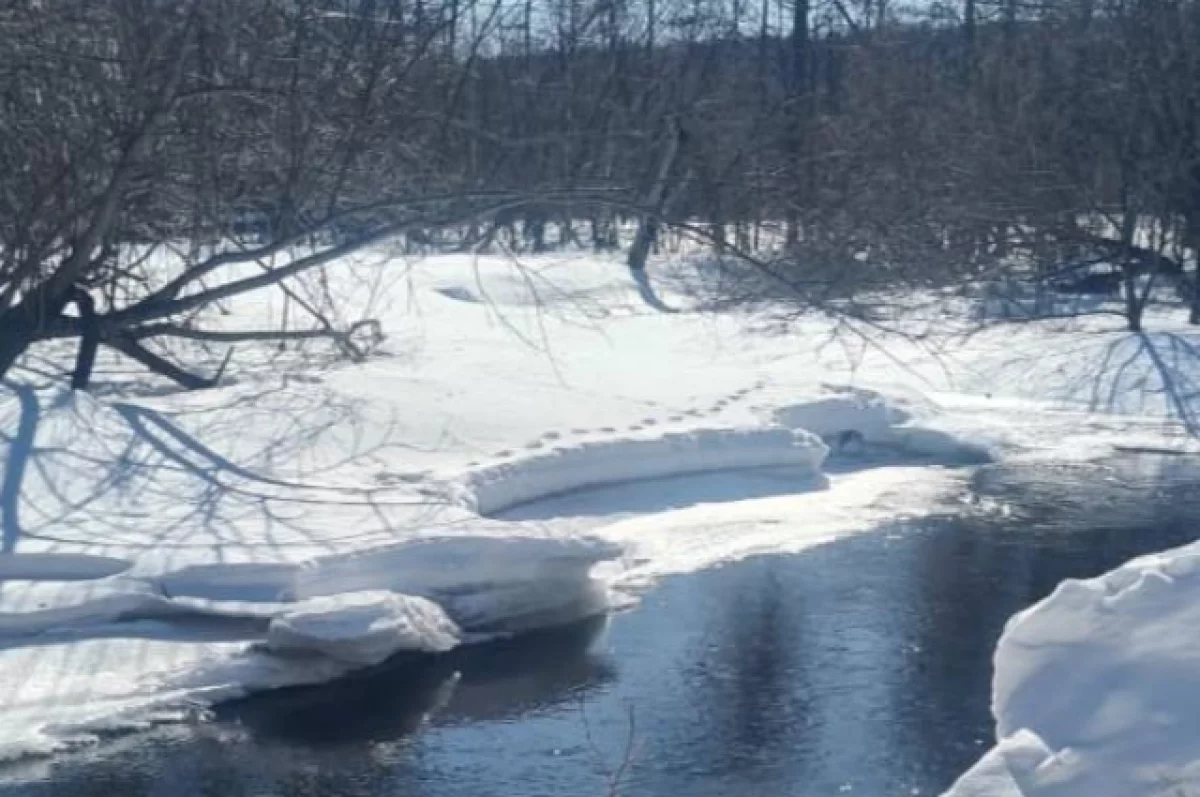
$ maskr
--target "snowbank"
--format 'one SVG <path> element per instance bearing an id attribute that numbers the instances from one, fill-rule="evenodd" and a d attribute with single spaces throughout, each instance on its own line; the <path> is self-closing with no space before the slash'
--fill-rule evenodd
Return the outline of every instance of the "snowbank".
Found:
<path id="1" fill-rule="evenodd" d="M 829 448 L 814 435 L 803 429 L 747 428 L 700 429 L 649 436 L 622 437 L 565 447 L 512 462 L 471 470 L 450 482 L 450 492 L 481 515 L 494 514 L 521 504 L 575 490 L 632 481 L 714 471 L 776 466 L 799 466 L 817 474 Z"/>
<path id="2" fill-rule="evenodd" d="M 438 652 L 462 643 L 570 622 L 609 610 L 608 586 L 593 576 L 594 565 L 621 555 L 621 546 L 594 538 L 459 536 L 406 540 L 389 546 L 317 558 L 304 563 L 193 565 L 155 576 L 123 574 L 89 581 L 53 582 L 6 581 L 0 588 L 0 759 L 49 751 L 91 740 L 97 731 L 139 726 L 261 690 L 328 681 L 403 652 Z"/>
<path id="3" fill-rule="evenodd" d="M 1096 579 L 1064 581 L 1049 597 L 1011 619 L 996 649 L 993 706 L 1000 744 L 947 793 L 953 797 L 1006 794 L 1093 797 L 1097 795 L 1191 795 L 1200 784 L 1200 642 L 1195 633 L 1200 624 L 1200 543 L 1168 552 L 1140 558 Z M 1017 791 L 1006 792 L 995 785 L 1007 778 Z"/>
<path id="4" fill-rule="evenodd" d="M 608 609 L 600 583 L 591 577 L 594 566 L 622 555 L 621 545 L 594 537 L 561 538 L 465 535 L 419 538 L 376 548 L 317 558 L 304 563 L 199 565 L 156 575 L 120 575 L 87 581 L 0 581 L 0 637 L 76 629 L 123 621 L 193 615 L 270 620 L 283 622 L 279 632 L 287 634 L 291 623 L 306 623 L 315 616 L 331 622 L 343 619 L 352 625 L 363 616 L 368 604 L 380 613 L 398 609 L 380 598 L 386 594 L 441 604 L 458 625 L 471 632 L 518 630 L 542 623 L 530 618 L 562 616 L 567 623 Z"/>
<path id="5" fill-rule="evenodd" d="M 620 556 L 621 548 L 610 542 L 592 537 L 560 538 L 517 536 L 522 529 L 511 529 L 509 535 L 468 535 L 419 538 L 370 550 L 318 558 L 293 571 L 285 594 L 297 600 L 354 591 L 378 589 L 402 589 L 407 593 L 431 597 L 443 594 L 461 594 L 470 586 L 536 581 L 555 574 L 585 575 L 595 564 Z"/>
<path id="6" fill-rule="evenodd" d="M 857 433 L 866 444 L 891 449 L 903 454 L 944 458 L 953 461 L 985 462 L 992 458 L 987 446 L 969 441 L 948 432 L 918 424 L 912 414 L 877 392 L 860 388 L 838 387 L 835 394 L 777 408 L 771 414 L 772 421 L 783 427 L 808 431 L 818 436 L 828 444 L 837 448 L 844 433 Z"/>
<path id="7" fill-rule="evenodd" d="M 781 407 L 773 411 L 773 420 L 783 427 L 805 429 L 826 439 L 834 437 L 841 432 L 849 430 L 857 431 L 869 440 L 885 439 L 890 433 L 892 428 L 911 419 L 911 414 L 887 401 L 879 393 L 862 389 L 841 388 L 835 394 Z"/>
<path id="8" fill-rule="evenodd" d="M 520 536 L 466 536 L 415 540 L 371 551 L 321 558 L 297 570 L 284 595 L 302 600 L 367 590 L 390 589 L 435 601 L 460 628 L 469 633 L 510 633 L 569 622 L 606 611 L 609 606 L 606 586 L 591 575 L 596 564 L 617 558 L 624 551 L 620 545 L 593 537 L 551 538 Z"/>

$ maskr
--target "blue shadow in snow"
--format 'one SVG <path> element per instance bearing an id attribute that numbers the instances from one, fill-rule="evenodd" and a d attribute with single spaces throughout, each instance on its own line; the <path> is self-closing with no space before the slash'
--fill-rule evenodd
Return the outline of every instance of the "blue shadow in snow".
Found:
<path id="1" fill-rule="evenodd" d="M 4 386 L 13 391 L 18 401 L 20 410 L 17 428 L 12 437 L 0 431 L 0 439 L 8 443 L 3 472 L 3 480 L 0 484 L 0 526 L 2 530 L 0 549 L 3 553 L 13 553 L 22 533 L 20 519 L 20 493 L 25 471 L 33 449 L 35 434 L 40 414 L 40 405 L 34 390 L 31 386 L 13 384 L 5 382 Z"/>
<path id="2" fill-rule="evenodd" d="M 498 517 L 507 520 L 546 520 L 565 517 L 600 517 L 618 514 L 658 512 L 704 504 L 726 503 L 743 500 L 787 495 L 823 489 L 828 486 L 827 478 L 801 467 L 766 467 L 759 468 L 706 472 L 618 483 L 575 491 L 535 501 L 498 513 Z"/>

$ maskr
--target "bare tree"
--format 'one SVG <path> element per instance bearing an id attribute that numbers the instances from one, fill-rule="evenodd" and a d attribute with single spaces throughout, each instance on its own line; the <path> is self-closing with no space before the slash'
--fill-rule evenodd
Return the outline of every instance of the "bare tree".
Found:
<path id="1" fill-rule="evenodd" d="M 205 307 L 246 292 L 286 286 L 296 277 L 412 226 L 450 223 L 512 200 L 512 196 L 464 189 L 465 175 L 436 171 L 432 142 L 437 142 L 438 89 L 453 80 L 458 65 L 442 45 L 445 15 L 418 24 L 406 17 L 401 2 L 354 4 L 349 12 L 322 0 L 162 3 L 137 0 L 25 0 L 0 9 L 0 84 L 5 107 L 0 163 L 0 373 L 6 373 L 32 342 L 54 337 L 87 335 L 86 354 L 97 340 L 192 388 L 209 383 L 148 349 L 149 337 L 229 338 L 237 336 L 205 330 L 200 319 Z M 323 329 L 250 331 L 245 337 L 348 336 L 326 324 Z M 95 310 L 68 316 L 67 304 L 82 302 Z"/>
<path id="2" fill-rule="evenodd" d="M 946 287 L 998 276 L 1045 281 L 1103 259 L 1120 275 L 1129 327 L 1140 328 L 1153 281 L 1176 285 L 1200 320 L 1200 4 L 1195 0 L 1047 0 L 1035 4 L 992 0 L 913 8 L 872 0 L 733 1 L 495 0 L 189 0 L 8 0 L 0 14 L 0 376 L 34 343 L 52 337 L 81 337 L 80 384 L 95 346 L 109 346 L 193 387 L 210 382 L 167 360 L 157 338 L 228 340 L 232 334 L 209 325 L 207 308 L 249 291 L 279 290 L 288 298 L 288 327 L 239 333 L 258 339 L 333 338 L 352 357 L 354 324 L 321 299 L 324 268 L 350 252 L 405 232 L 414 247 L 502 245 L 523 252 L 578 245 L 580 224 L 598 250 L 630 245 L 629 262 L 641 273 L 664 224 L 698 235 L 717 251 L 768 267 L 808 303 L 887 289 Z M 630 220 L 641 232 L 622 237 Z"/>

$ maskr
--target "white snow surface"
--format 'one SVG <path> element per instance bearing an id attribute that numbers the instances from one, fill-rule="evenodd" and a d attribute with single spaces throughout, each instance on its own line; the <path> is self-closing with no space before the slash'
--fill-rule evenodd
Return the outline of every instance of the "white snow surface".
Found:
<path id="1" fill-rule="evenodd" d="M 1200 543 L 1178 549 L 1137 559 L 1096 579 L 1064 581 L 1043 601 L 1010 619 L 996 652 L 992 702 L 1000 745 L 950 790 L 952 797 L 1007 793 L 990 784 L 1008 781 L 1012 795 L 1189 795 L 1200 786 L 1200 691 L 1196 690 L 1200 661 L 1200 648 L 1194 632 L 1200 622 Z"/>
<path id="2" fill-rule="evenodd" d="M 1165 319 L 1148 318 L 1156 334 L 1133 337 L 1101 321 L 1039 323 L 966 335 L 930 332 L 937 310 L 897 309 L 910 334 L 837 336 L 838 325 L 814 315 L 781 336 L 744 317 L 690 311 L 691 298 L 660 280 L 671 314 L 648 310 L 621 263 L 588 256 L 545 256 L 517 263 L 503 258 L 448 256 L 406 263 L 384 247 L 330 267 L 330 285 L 347 303 L 345 320 L 377 316 L 389 337 L 382 351 L 360 365 L 337 361 L 316 346 L 281 353 L 273 346 L 238 346 L 222 387 L 187 394 L 148 378 L 140 367 L 105 351 L 91 394 L 69 394 L 52 372 L 74 354 L 61 343 L 44 343 L 0 390 L 0 759 L 89 741 L 99 730 L 139 726 L 260 689 L 323 681 L 403 651 L 424 651 L 563 622 L 626 603 L 657 579 L 758 553 L 799 550 L 906 515 L 918 516 L 960 487 L 961 471 L 896 458 L 880 466 L 820 472 L 843 432 L 857 432 L 866 446 L 953 463 L 1013 455 L 1098 456 L 1121 444 L 1194 449 L 1182 427 L 1191 420 L 1200 370 L 1186 354 L 1198 335 Z M 996 680 L 1002 744 L 980 764 L 991 783 L 1027 784 L 1035 752 L 1082 748 L 1068 716 L 1070 685 L 1059 687 L 1063 711 L 1029 695 L 1050 683 L 1050 661 L 1027 657 Z M 284 310 L 275 293 L 242 296 L 203 320 L 208 327 L 259 329 L 277 322 Z M 1119 614 L 1083 629 L 1109 635 L 1101 653 L 1126 648 L 1133 632 Z M 216 367 L 226 352 L 194 350 L 187 361 L 202 370 Z M 1037 623 L 1045 656 L 1073 647 Z M 1147 591 L 1182 596 L 1183 576 L 1172 570 L 1170 590 L 1152 580 Z M 1141 727 L 1117 722 L 1120 706 L 1106 710 L 1103 728 Z M 1001 662 L 1010 657 L 1022 620 L 1001 647 Z"/>

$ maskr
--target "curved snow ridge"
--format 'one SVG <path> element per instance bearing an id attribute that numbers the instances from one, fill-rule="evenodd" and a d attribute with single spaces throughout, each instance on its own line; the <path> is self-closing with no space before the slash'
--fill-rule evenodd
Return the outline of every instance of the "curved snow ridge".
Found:
<path id="1" fill-rule="evenodd" d="M 697 429 L 648 437 L 644 435 L 607 439 L 554 449 L 519 460 L 474 469 L 446 481 L 451 496 L 485 517 L 516 506 L 563 493 L 631 481 L 726 470 L 776 466 L 802 467 L 817 473 L 830 449 L 816 436 L 802 429 L 752 427 Z"/>
<path id="2" fill-rule="evenodd" d="M 904 454 L 935 457 L 970 462 L 987 462 L 993 459 L 992 453 L 986 445 L 962 439 L 951 433 L 917 424 L 912 413 L 896 405 L 882 395 L 871 390 L 841 387 L 832 389 L 838 393 L 780 407 L 770 413 L 770 422 L 785 428 L 805 430 L 819 437 L 829 444 L 838 445 L 840 437 L 847 433 L 857 433 L 866 444 L 894 450 Z"/>
<path id="3" fill-rule="evenodd" d="M 1172 783 L 1189 794 L 1200 778 L 1195 770 L 1200 754 L 1200 644 L 1194 629 L 1200 626 L 1200 542 L 1174 550 L 1139 558 L 1094 579 L 1063 581 L 1047 598 L 1011 618 L 996 648 L 992 703 L 1000 744 L 950 790 L 950 795 L 1001 794 L 982 790 L 983 777 L 1002 772 L 1020 786 L 1020 795 L 1167 794 Z"/>

